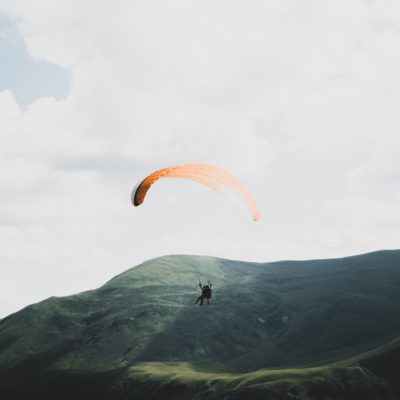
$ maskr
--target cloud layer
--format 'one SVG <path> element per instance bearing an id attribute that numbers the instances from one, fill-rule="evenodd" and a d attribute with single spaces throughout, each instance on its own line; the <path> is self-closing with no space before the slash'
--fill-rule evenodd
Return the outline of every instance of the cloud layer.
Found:
<path id="1" fill-rule="evenodd" d="M 69 69 L 72 78 L 67 99 L 40 98 L 22 112 L 11 91 L 0 92 L 0 238 L 1 280 L 0 316 L 47 296 L 89 289 L 144 259 L 168 253 L 197 253 L 261 261 L 279 259 L 341 256 L 381 248 L 398 247 L 399 212 L 400 100 L 400 5 L 394 1 L 315 2 L 215 1 L 119 1 L 110 3 L 90 1 L 38 0 L 33 4 L 26 0 L 0 0 L 0 13 L 13 20 L 33 59 L 46 61 Z M 181 162 L 210 162 L 230 170 L 249 187 L 258 201 L 264 218 L 255 225 L 219 195 L 186 182 L 160 182 L 140 209 L 130 207 L 129 192 L 138 179 L 158 167 Z"/>

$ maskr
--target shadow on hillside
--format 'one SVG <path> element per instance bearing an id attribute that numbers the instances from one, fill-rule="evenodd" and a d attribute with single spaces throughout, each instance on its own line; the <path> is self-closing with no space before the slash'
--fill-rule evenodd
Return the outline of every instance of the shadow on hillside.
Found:
<path id="1" fill-rule="evenodd" d="M 282 332 L 286 327 L 278 310 L 280 303 L 280 296 L 275 290 L 264 290 L 268 285 L 264 282 L 265 272 L 257 268 L 246 267 L 251 271 L 245 277 L 242 270 L 235 271 L 232 265 L 228 265 L 230 276 L 234 276 L 237 283 L 225 283 L 222 287 L 218 287 L 218 282 L 214 283 L 213 296 L 209 305 L 198 306 L 194 304 L 199 292 L 193 292 L 192 296 L 187 295 L 181 299 L 187 304 L 167 327 L 150 341 L 135 361 L 180 362 L 191 362 L 208 371 L 212 368 L 216 370 L 233 370 L 228 361 L 249 352 L 271 340 L 278 332 Z M 244 369 L 251 370 L 251 366 L 246 365 Z"/>
<path id="2" fill-rule="evenodd" d="M 20 399 L 39 400 L 68 400 L 109 399 L 116 398 L 115 383 L 125 371 L 122 370 L 115 370 L 106 372 L 92 373 L 84 371 L 50 371 L 46 372 L 32 373 L 25 375 L 21 375 L 21 371 L 7 370 L 0 369 L 0 398 L 10 400 L 22 400 Z"/>

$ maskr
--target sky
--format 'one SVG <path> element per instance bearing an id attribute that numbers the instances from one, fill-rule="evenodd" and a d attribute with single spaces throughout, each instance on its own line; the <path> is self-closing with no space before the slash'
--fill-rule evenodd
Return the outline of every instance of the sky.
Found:
<path id="1" fill-rule="evenodd" d="M 43 97 L 53 97 L 57 99 L 65 98 L 68 94 L 68 86 L 71 78 L 68 70 L 59 66 L 40 59 L 37 60 L 30 57 L 25 44 L 21 37 L 17 34 L 15 23 L 11 20 L 4 18 L 0 13 L 0 58 L 1 62 L 0 71 L 0 91 L 8 90 L 12 92 L 22 111 L 26 111 L 28 106 L 37 99 Z"/>
<path id="2" fill-rule="evenodd" d="M 168 254 L 203 254 L 233 259 L 263 262 L 279 260 L 340 257 L 382 249 L 400 248 L 400 3 L 389 0 L 338 1 L 192 0 L 82 1 L 74 0 L 0 0 L 0 318 L 50 296 L 62 296 L 96 288 L 117 274 L 148 259 Z M 204 187 L 185 180 L 163 180 L 151 189 L 143 205 L 136 208 L 130 204 L 130 193 L 135 184 L 155 169 L 184 162 L 203 162 L 217 165 L 233 173 L 253 194 L 261 210 L 262 219 L 255 223 L 233 200 Z"/>

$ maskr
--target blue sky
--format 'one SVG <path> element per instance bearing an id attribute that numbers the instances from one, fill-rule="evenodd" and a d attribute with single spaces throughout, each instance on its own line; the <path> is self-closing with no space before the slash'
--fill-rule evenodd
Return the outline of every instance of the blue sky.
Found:
<path id="1" fill-rule="evenodd" d="M 38 99 L 44 97 L 53 97 L 57 99 L 65 98 L 68 94 L 71 77 L 69 71 L 61 67 L 42 60 L 36 60 L 31 57 L 28 52 L 24 41 L 18 36 L 14 22 L 0 15 L 0 91 L 5 90 L 10 90 L 15 97 L 20 107 L 24 110 L 33 102 Z"/>

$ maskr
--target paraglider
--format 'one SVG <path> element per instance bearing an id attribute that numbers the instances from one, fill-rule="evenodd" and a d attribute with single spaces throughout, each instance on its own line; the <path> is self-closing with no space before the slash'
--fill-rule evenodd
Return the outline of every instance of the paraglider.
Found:
<path id="1" fill-rule="evenodd" d="M 203 304 L 204 299 L 207 299 L 207 305 L 211 304 L 210 303 L 210 299 L 212 295 L 212 285 L 210 281 L 208 281 L 208 284 L 203 286 L 201 283 L 201 281 L 199 281 L 199 286 L 202 292 L 202 293 L 197 299 L 195 303 L 196 306 L 200 301 L 200 304 L 198 305 L 202 306 Z"/>
<path id="2" fill-rule="evenodd" d="M 260 213 L 253 197 L 235 177 L 226 171 L 218 167 L 207 164 L 200 163 L 198 164 L 181 164 L 168 167 L 153 172 L 140 182 L 132 191 L 131 199 L 133 206 L 139 206 L 144 202 L 146 195 L 151 186 L 157 181 L 162 178 L 182 178 L 191 180 L 205 185 L 219 192 L 224 185 L 233 190 L 239 195 L 247 207 L 254 221 L 260 220 Z"/>

